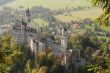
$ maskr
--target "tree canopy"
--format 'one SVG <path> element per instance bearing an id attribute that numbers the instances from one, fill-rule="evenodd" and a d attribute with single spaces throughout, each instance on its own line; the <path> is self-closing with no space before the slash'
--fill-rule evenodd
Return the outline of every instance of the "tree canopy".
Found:
<path id="1" fill-rule="evenodd" d="M 104 25 L 108 25 L 110 20 L 110 0 L 92 0 L 92 2 L 95 6 L 99 6 L 99 7 L 103 8 L 104 12 L 97 20 L 101 23 L 100 24 Z"/>

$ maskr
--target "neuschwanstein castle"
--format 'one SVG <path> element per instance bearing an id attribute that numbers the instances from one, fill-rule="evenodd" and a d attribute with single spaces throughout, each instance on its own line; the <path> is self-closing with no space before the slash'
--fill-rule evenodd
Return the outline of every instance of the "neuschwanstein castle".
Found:
<path id="1" fill-rule="evenodd" d="M 68 30 L 65 28 L 62 29 L 61 41 L 61 45 L 55 44 L 51 38 L 49 37 L 45 39 L 47 40 L 43 41 L 40 39 L 42 39 L 40 35 L 41 33 L 41 29 L 36 25 L 31 22 L 31 16 L 30 11 L 31 10 L 27 9 L 25 15 L 26 16 L 20 16 L 19 14 L 19 16 L 15 18 L 15 24 L 13 25 L 13 29 L 12 34 L 13 32 L 13 37 L 18 45 L 19 44 L 20 44 L 29 46 L 32 53 L 36 54 L 37 52 L 44 51 L 49 47 L 51 47 L 53 51 L 53 53 L 57 56 L 64 55 L 63 58 L 60 58 L 64 64 L 68 64 L 69 63 L 69 59 L 71 55 L 72 51 L 67 50 L 68 46 L 67 47 L 68 35 Z M 76 54 L 78 58 L 79 60 L 80 58 L 80 50 L 77 50 Z"/>

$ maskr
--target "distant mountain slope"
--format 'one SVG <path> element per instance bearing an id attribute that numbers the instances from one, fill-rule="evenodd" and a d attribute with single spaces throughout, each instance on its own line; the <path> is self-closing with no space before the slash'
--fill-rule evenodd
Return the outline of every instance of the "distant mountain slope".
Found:
<path id="1" fill-rule="evenodd" d="M 47 8 L 54 9 L 60 9 L 68 7 L 69 8 L 73 7 L 76 8 L 80 6 L 80 7 L 85 6 L 83 7 L 87 6 L 91 6 L 91 3 L 86 0 L 14 0 L 14 1 L 7 4 L 6 6 L 13 7 L 11 8 L 16 8 L 20 6 L 26 7 L 30 7 L 31 8 L 35 6 L 40 6 L 40 5 Z"/>
<path id="2" fill-rule="evenodd" d="M 0 0 L 0 6 L 10 2 L 15 1 L 13 0 Z"/>

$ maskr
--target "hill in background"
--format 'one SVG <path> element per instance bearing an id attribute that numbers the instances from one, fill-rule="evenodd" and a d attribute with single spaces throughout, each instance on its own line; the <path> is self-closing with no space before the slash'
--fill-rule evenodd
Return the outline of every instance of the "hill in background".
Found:
<path id="1" fill-rule="evenodd" d="M 73 9 L 76 8 L 76 9 L 78 8 L 83 8 L 87 7 L 88 9 L 83 10 L 83 9 L 77 11 L 77 9 L 76 11 L 72 11 L 69 13 L 66 14 L 68 15 L 62 14 L 55 16 L 57 19 L 63 22 L 70 22 L 72 20 L 78 20 L 86 18 L 89 18 L 93 20 L 100 16 L 102 13 L 103 12 L 100 8 L 96 8 L 92 7 L 91 2 L 90 2 L 87 0 L 12 0 L 14 1 L 10 0 L 0 0 L 1 1 L 12 1 L 7 3 L 6 4 L 1 6 L 1 8 L 4 6 L 10 7 L 14 9 L 21 7 L 28 8 L 32 8 L 36 6 L 41 6 L 45 8 L 48 8 L 52 10 L 61 10 L 59 9 L 63 10 L 61 9 L 65 10 L 73 8 Z"/>
<path id="2" fill-rule="evenodd" d="M 7 6 L 15 9 L 16 8 L 20 7 L 18 6 L 24 6 L 22 7 L 29 8 L 27 7 L 31 8 L 35 6 L 42 6 L 46 8 L 55 9 L 62 9 L 66 7 L 71 8 L 73 7 L 76 8 L 80 6 L 81 7 L 89 6 L 90 8 L 91 4 L 91 3 L 86 0 L 14 0 L 14 1 L 9 3 L 3 6 Z M 9 0 L 9 1 L 10 1 L 11 0 Z"/>
<path id="3" fill-rule="evenodd" d="M 0 0 L 0 6 L 1 6 L 10 2 L 15 1 L 13 0 Z"/>

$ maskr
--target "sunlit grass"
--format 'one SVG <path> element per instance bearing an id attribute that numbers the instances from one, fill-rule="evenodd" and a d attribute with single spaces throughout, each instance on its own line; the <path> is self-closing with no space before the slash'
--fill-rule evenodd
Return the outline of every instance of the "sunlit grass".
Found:
<path id="1" fill-rule="evenodd" d="M 89 18 L 93 20 L 97 19 L 103 12 L 101 9 L 97 8 L 92 8 L 94 9 L 86 10 L 74 11 L 67 15 L 60 15 L 56 16 L 57 19 L 63 22 L 70 22 L 72 20 L 81 20 L 87 18 Z"/>
<path id="2" fill-rule="evenodd" d="M 50 24 L 44 20 L 39 18 L 40 19 L 33 19 L 33 22 L 37 25 L 41 27 L 48 26 Z"/>
<path id="3" fill-rule="evenodd" d="M 40 5 L 47 8 L 54 9 L 60 9 L 68 7 L 69 8 L 73 7 L 76 8 L 80 6 L 82 7 L 83 6 L 91 6 L 91 3 L 86 0 L 16 0 L 12 2 L 7 4 L 8 5 L 4 5 L 10 7 L 14 9 L 20 7 L 18 6 L 22 6 L 26 8 L 28 7 L 31 8 L 35 6 L 40 6 Z"/>
<path id="4" fill-rule="evenodd" d="M 106 26 L 102 26 L 101 24 L 100 28 L 105 31 L 110 32 L 110 25 Z"/>

